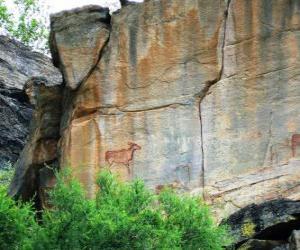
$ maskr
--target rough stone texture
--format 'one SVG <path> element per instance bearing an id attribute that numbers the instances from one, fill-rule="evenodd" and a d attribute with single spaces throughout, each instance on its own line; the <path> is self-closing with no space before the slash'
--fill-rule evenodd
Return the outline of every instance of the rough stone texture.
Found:
<path id="1" fill-rule="evenodd" d="M 125 164 L 112 164 L 111 170 L 119 173 L 125 179 L 136 177 L 143 178 L 148 186 L 155 188 L 156 185 L 178 181 L 185 190 L 202 187 L 202 168 L 201 129 L 199 115 L 199 100 L 208 85 L 219 78 L 222 67 L 221 47 L 224 35 L 225 4 L 222 0 L 214 1 L 209 4 L 205 1 L 189 0 L 185 1 L 153 1 L 128 6 L 112 16 L 110 39 L 97 66 L 89 77 L 79 88 L 64 115 L 62 130 L 61 165 L 69 165 L 81 172 L 80 178 L 92 195 L 94 188 L 93 181 L 101 166 L 106 166 L 105 152 L 129 148 L 128 142 L 134 142 L 142 148 L 134 153 L 130 175 Z"/>
<path id="2" fill-rule="evenodd" d="M 0 83 L 0 168 L 4 167 L 8 162 L 14 163 L 18 160 L 19 154 L 24 146 L 26 138 L 28 134 L 29 125 L 32 114 L 32 106 L 30 104 L 26 95 L 23 91 L 16 88 L 10 88 Z"/>
<path id="3" fill-rule="evenodd" d="M 59 130 L 61 114 L 62 96 L 62 86 L 55 83 L 48 82 L 46 78 L 33 78 L 27 82 L 25 87 L 26 91 L 31 98 L 33 104 L 35 104 L 35 108 L 28 141 L 19 158 L 16 164 L 16 172 L 9 189 L 9 194 L 17 198 L 21 198 L 24 200 L 29 200 L 38 191 L 36 198 L 38 203 L 44 198 L 39 192 L 43 192 L 43 188 L 49 188 L 49 185 L 54 184 L 53 175 L 49 174 L 45 176 L 45 168 L 57 160 L 57 148 L 59 137 Z"/>
<path id="4" fill-rule="evenodd" d="M 231 215 L 228 219 L 222 221 L 229 226 L 233 235 L 237 246 L 250 239 L 272 240 L 279 241 L 288 241 L 288 239 L 294 229 L 300 229 L 300 201 L 280 200 L 275 200 L 263 203 L 259 205 L 252 204 Z"/>
<path id="5" fill-rule="evenodd" d="M 300 230 L 294 230 L 292 233 L 292 234 L 289 241 L 290 241 L 290 249 L 292 250 L 296 250 L 300 249 Z"/>
<path id="6" fill-rule="evenodd" d="M 62 77 L 60 73 L 57 68 L 53 67 L 51 59 L 44 55 L 38 52 L 34 52 L 20 42 L 11 39 L 5 36 L 0 36 L 0 83 L 7 87 L 16 88 L 22 90 L 25 83 L 29 78 L 34 77 L 45 77 L 51 82 L 59 85 L 62 81 Z"/>
<path id="7" fill-rule="evenodd" d="M 265 240 L 261 240 L 251 239 L 238 248 L 238 250 L 289 250 L 288 245 L 283 242 L 277 241 Z"/>
<path id="8" fill-rule="evenodd" d="M 97 172 L 106 167 L 119 174 L 123 179 L 142 178 L 149 187 L 157 189 L 163 185 L 168 185 L 193 194 L 199 194 L 214 205 L 216 213 L 222 218 L 254 202 L 258 204 L 270 200 L 284 198 L 295 200 L 300 199 L 300 84 L 300 4 L 298 0 L 213 0 L 156 0 L 127 6 L 112 15 L 111 21 L 105 9 L 93 6 L 62 13 L 52 17 L 52 34 L 51 45 L 55 63 L 62 69 L 67 85 L 64 90 L 62 115 L 60 119 L 60 139 L 58 147 L 60 166 L 71 166 L 91 197 L 95 190 L 94 182 Z"/>
<path id="9" fill-rule="evenodd" d="M 203 131 L 205 187 L 206 195 L 214 204 L 219 203 L 223 214 L 227 214 L 245 206 L 251 201 L 256 203 L 281 197 L 299 199 L 300 169 L 300 118 L 299 114 L 300 104 L 300 2 L 296 0 L 287 1 L 283 0 L 232 0 L 229 5 L 224 52 L 224 70 L 220 81 L 209 89 L 209 93 L 203 100 L 201 104 Z"/>
<path id="10" fill-rule="evenodd" d="M 54 63 L 59 66 L 64 75 L 65 80 L 68 87 L 75 89 L 86 79 L 93 68 L 97 63 L 101 54 L 101 49 L 103 48 L 109 37 L 109 26 L 110 20 L 109 9 L 96 6 L 86 6 L 86 7 L 69 11 L 60 12 L 51 16 L 51 38 L 53 46 L 52 49 L 54 57 Z"/>
<path id="11" fill-rule="evenodd" d="M 32 51 L 21 43 L 4 36 L 0 36 L 0 168 L 7 162 L 15 163 L 21 151 L 25 144 L 26 138 L 28 134 L 30 120 L 32 117 L 32 107 L 25 92 L 23 90 L 23 86 L 28 79 L 33 76 L 43 76 L 53 83 L 62 83 L 62 78 L 60 72 L 52 64 L 50 58 L 38 53 Z"/>

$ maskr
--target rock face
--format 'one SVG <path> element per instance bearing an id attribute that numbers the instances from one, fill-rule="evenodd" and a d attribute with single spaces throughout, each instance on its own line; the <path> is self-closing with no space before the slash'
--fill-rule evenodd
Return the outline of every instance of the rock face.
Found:
<path id="1" fill-rule="evenodd" d="M 30 49 L 21 43 L 4 36 L 0 36 L 0 82 L 5 86 L 22 90 L 25 83 L 29 78 L 34 77 L 38 77 L 42 76 L 46 78 L 51 82 L 61 84 L 62 78 L 60 73 L 52 64 L 51 59 L 40 53 L 31 51 Z"/>
<path id="2" fill-rule="evenodd" d="M 32 114 L 32 108 L 25 93 L 21 90 L 16 88 L 10 88 L 6 86 L 2 83 L 0 83 L 0 168 L 4 167 L 8 162 L 14 163 L 18 160 L 19 154 L 24 146 L 26 138 L 28 134 L 29 125 Z"/>
<path id="3" fill-rule="evenodd" d="M 222 222 L 229 225 L 237 247 L 243 244 L 240 249 L 273 249 L 272 246 L 279 245 L 286 245 L 288 242 L 291 235 L 293 236 L 290 238 L 291 245 L 299 244 L 297 241 L 299 237 L 295 229 L 300 229 L 300 201 L 280 200 L 282 199 L 266 202 L 258 205 L 252 204 L 231 215 L 227 220 Z M 261 246 L 257 247 L 254 246 Z"/>
<path id="4" fill-rule="evenodd" d="M 62 82 L 61 74 L 56 68 L 52 66 L 51 60 L 45 56 L 39 53 L 33 52 L 28 48 L 22 44 L 4 36 L 0 36 L 0 168 L 7 162 L 15 163 L 25 143 L 29 130 L 29 124 L 32 117 L 32 107 L 27 96 L 23 89 L 25 83 L 31 76 L 45 76 L 53 82 L 60 83 Z"/>
<path id="5" fill-rule="evenodd" d="M 266 250 L 293 250 L 300 249 L 300 201 L 280 200 L 275 200 L 267 202 L 258 205 L 252 204 L 231 215 L 228 219 L 227 219 L 222 222 L 227 224 L 231 230 L 232 235 L 235 241 L 234 249 L 243 250 L 255 250 L 259 249 Z"/>
<path id="6" fill-rule="evenodd" d="M 30 199 L 34 193 L 37 193 L 36 200 L 39 205 L 44 203 L 44 196 L 45 190 L 53 186 L 55 182 L 53 170 L 50 166 L 58 160 L 57 148 L 59 137 L 59 130 L 62 106 L 62 85 L 54 83 L 48 82 L 46 78 L 36 77 L 27 82 L 25 86 L 26 91 L 30 97 L 31 101 L 35 106 L 35 109 L 31 123 L 32 128 L 29 135 L 28 142 L 22 152 L 16 164 L 16 172 L 11 184 L 9 192 L 10 195 L 16 197 L 21 197 L 26 200 Z"/>
<path id="7" fill-rule="evenodd" d="M 100 168 L 109 164 L 105 156 L 108 151 L 130 150 L 128 141 L 136 144 L 142 148 L 134 152 L 129 170 L 126 166 L 126 160 L 115 160 L 111 167 L 112 171 L 119 172 L 124 179 L 143 178 L 149 186 L 154 188 L 159 184 L 179 181 L 186 190 L 203 186 L 202 175 L 201 126 L 199 116 L 199 102 L 208 86 L 220 77 L 222 66 L 221 46 L 224 36 L 224 14 L 226 7 L 223 1 L 215 1 L 207 6 L 197 1 L 153 1 L 142 4 L 131 5 L 112 16 L 110 39 L 103 51 L 99 62 L 85 82 L 81 84 L 65 112 L 62 126 L 61 151 L 61 166 L 68 165 L 81 170 L 79 174 L 89 193 L 93 194 L 94 186 L 93 181 Z M 56 46 L 59 47 L 59 42 L 55 41 Z"/>
<path id="8" fill-rule="evenodd" d="M 201 103 L 201 109 L 203 129 L 204 155 L 205 189 L 212 202 L 226 203 L 224 211 L 229 212 L 245 206 L 250 200 L 258 203 L 262 201 L 274 199 L 281 197 L 296 199 L 300 199 L 300 163 L 299 159 L 300 155 L 300 118 L 299 114 L 300 100 L 300 59 L 300 2 L 296 0 L 291 1 L 263 0 L 232 0 L 229 5 L 224 48 L 224 69 L 223 74 L 219 82 L 210 88 L 209 93 Z"/>
<path id="9" fill-rule="evenodd" d="M 95 193 L 94 181 L 97 173 L 106 167 L 119 174 L 123 179 L 142 178 L 148 186 L 154 189 L 166 184 L 194 194 L 200 194 L 215 207 L 216 212 L 223 217 L 254 202 L 258 204 L 270 200 L 284 198 L 295 200 L 300 198 L 300 59 L 300 4 L 298 0 L 227 0 L 158 0 L 135 4 L 131 4 L 110 16 L 107 9 L 91 6 L 60 13 L 51 17 L 51 47 L 55 63 L 62 71 L 66 84 L 63 88 L 62 107 L 59 131 L 58 155 L 53 154 L 50 158 L 55 159 L 57 155 L 61 167 L 71 166 L 91 197 Z M 16 190 L 27 190 L 27 183 L 23 181 Z M 24 151 L 24 155 L 34 157 L 35 151 Z M 49 115 L 59 111 L 52 105 Z M 11 187 L 13 191 L 18 182 L 14 182 Z M 43 126 L 40 120 L 35 127 Z M 26 168 L 19 167 L 20 174 Z"/>
<path id="10" fill-rule="evenodd" d="M 52 32 L 51 34 L 53 55 L 55 64 L 60 67 L 64 75 L 67 86 L 72 89 L 76 89 L 89 75 L 93 68 L 97 63 L 101 55 L 101 51 L 109 37 L 109 24 L 110 20 L 109 9 L 96 6 L 88 6 L 83 9 L 79 9 L 56 14 L 52 16 L 51 21 Z"/>

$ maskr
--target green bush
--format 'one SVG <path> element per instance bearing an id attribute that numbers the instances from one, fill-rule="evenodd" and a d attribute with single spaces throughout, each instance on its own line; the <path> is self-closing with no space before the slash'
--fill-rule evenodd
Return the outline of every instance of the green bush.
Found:
<path id="1" fill-rule="evenodd" d="M 14 169 L 11 163 L 9 162 L 7 162 L 1 166 L 0 173 L 0 187 L 3 186 L 1 187 L 7 188 L 11 181 L 14 173 Z"/>
<path id="2" fill-rule="evenodd" d="M 26 45 L 34 49 L 45 53 L 49 53 L 48 42 L 48 19 L 47 7 L 43 0 L 16 0 L 12 1 L 4 0 L 0 0 L 0 32 L 9 36 L 17 40 L 22 42 Z"/>
<path id="3" fill-rule="evenodd" d="M 70 177 L 70 173 L 63 171 L 57 176 L 57 185 L 50 193 L 51 208 L 43 212 L 42 223 L 38 226 L 30 219 L 31 225 L 23 224 L 30 231 L 34 227 L 34 234 L 23 231 L 24 239 L 19 241 L 27 244 L 19 245 L 19 249 L 122 249 L 193 249 L 216 250 L 228 245 L 230 241 L 225 228 L 216 226 L 213 221 L 208 208 L 200 199 L 186 196 L 179 196 L 170 190 L 165 190 L 158 196 L 146 189 L 142 181 L 136 181 L 132 183 L 121 183 L 108 172 L 102 172 L 98 180 L 99 189 L 95 199 L 87 199 L 84 192 L 79 183 Z M 28 212 L 19 211 L 23 216 L 28 216 Z"/>
<path id="4" fill-rule="evenodd" d="M 0 245 L 0 249 L 19 249 L 21 245 L 22 247 L 31 246 L 32 241 L 30 238 L 33 233 L 34 233 L 37 226 L 35 219 L 35 215 L 32 208 L 29 204 L 21 204 L 14 201 L 6 195 L 7 191 L 5 187 L 0 186 Z"/>

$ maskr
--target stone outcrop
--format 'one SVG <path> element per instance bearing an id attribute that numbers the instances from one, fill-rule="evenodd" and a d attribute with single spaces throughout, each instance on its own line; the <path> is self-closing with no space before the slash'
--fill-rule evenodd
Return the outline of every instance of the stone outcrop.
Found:
<path id="1" fill-rule="evenodd" d="M 53 65 L 51 59 L 44 55 L 40 53 L 32 51 L 30 48 L 17 41 L 16 41 L 5 36 L 0 36 L 0 81 L 3 85 L 7 87 L 16 88 L 22 90 L 25 83 L 32 77 L 39 77 L 43 76 L 51 82 L 61 85 L 62 79 L 60 72 Z"/>
<path id="2" fill-rule="evenodd" d="M 30 103 L 29 99 L 23 89 L 24 85 L 29 78 L 35 76 L 44 76 L 52 82 L 61 83 L 62 79 L 60 72 L 52 65 L 50 58 L 38 53 L 32 51 L 21 43 L 0 35 L 0 168 L 8 162 L 13 163 L 17 161 L 19 155 L 25 144 L 26 138 L 29 132 L 29 124 L 32 117 L 32 110 L 33 106 Z"/>
<path id="3" fill-rule="evenodd" d="M 76 89 L 89 75 L 98 62 L 101 55 L 101 51 L 109 37 L 109 26 L 110 20 L 109 9 L 96 6 L 88 6 L 83 9 L 79 9 L 55 14 L 51 17 L 51 30 L 52 52 L 54 60 L 54 64 L 60 68 L 64 75 L 67 86 L 72 89 Z"/>
<path id="4" fill-rule="evenodd" d="M 24 146 L 26 138 L 28 134 L 29 126 L 32 115 L 32 108 L 25 93 L 19 89 L 5 86 L 3 83 L 0 83 L 0 168 L 4 168 L 6 164 L 16 162 L 22 149 Z"/>
<path id="5" fill-rule="evenodd" d="M 155 189 L 167 185 L 194 194 L 202 195 L 204 199 L 212 204 L 220 217 L 224 217 L 252 203 L 259 204 L 268 200 L 281 199 L 299 200 L 300 196 L 300 64 L 300 5 L 298 0 L 233 0 L 229 1 L 217 0 L 152 0 L 137 4 L 131 4 L 109 16 L 107 8 L 89 6 L 57 14 L 51 17 L 51 48 L 55 63 L 62 71 L 66 84 L 63 88 L 62 108 L 60 119 L 58 153 L 52 154 L 52 159 L 58 158 L 61 167 L 71 166 L 91 197 L 95 190 L 94 181 L 98 172 L 106 167 L 120 175 L 122 179 L 142 178 L 148 187 Z M 22 181 L 17 190 L 27 190 L 27 183 Z M 23 154 L 35 158 L 34 150 Z M 58 111 L 53 105 L 49 114 Z M 16 189 L 17 181 L 11 185 L 11 190 Z M 19 167 L 20 174 L 28 167 Z M 37 122 L 36 127 L 42 126 L 42 122 Z"/>
<path id="6" fill-rule="evenodd" d="M 258 205 L 252 204 L 231 215 L 228 219 L 224 220 L 223 223 L 227 224 L 231 230 L 232 235 L 238 249 L 272 249 L 276 246 L 281 246 L 281 249 L 294 249 L 286 246 L 287 244 L 296 245 L 298 244 L 299 236 L 296 230 L 300 228 L 300 201 L 293 201 L 280 199 L 263 203 Z"/>
<path id="7" fill-rule="evenodd" d="M 25 89 L 31 101 L 35 106 L 33 117 L 31 124 L 31 129 L 27 143 L 20 156 L 16 164 L 16 172 L 11 184 L 9 192 L 10 195 L 16 197 L 21 197 L 26 200 L 32 198 L 32 195 L 36 193 L 36 200 L 38 204 L 45 204 L 44 199 L 45 191 L 53 186 L 55 182 L 54 175 L 54 171 L 57 166 L 58 153 L 57 148 L 59 137 L 59 130 L 62 106 L 62 85 L 60 84 L 48 82 L 46 78 L 36 77 L 26 83 Z"/>

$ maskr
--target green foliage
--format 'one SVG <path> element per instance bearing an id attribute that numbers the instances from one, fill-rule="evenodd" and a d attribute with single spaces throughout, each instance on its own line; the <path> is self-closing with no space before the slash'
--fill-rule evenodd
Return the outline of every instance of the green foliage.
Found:
<path id="1" fill-rule="evenodd" d="M 1 166 L 0 173 L 0 187 L 3 186 L 1 187 L 7 188 L 11 181 L 14 173 L 14 171 L 13 167 L 11 163 L 7 162 L 4 166 Z"/>
<path id="2" fill-rule="evenodd" d="M 0 28 L 8 35 L 14 38 L 35 49 L 42 51 L 47 52 L 48 48 L 47 40 L 48 36 L 47 20 L 43 14 L 41 0 L 15 0 L 14 5 L 9 8 L 7 2 L 4 0 L 0 0 Z"/>
<path id="3" fill-rule="evenodd" d="M 35 219 L 35 215 L 32 208 L 29 204 L 20 204 L 14 201 L 6 195 L 7 191 L 5 187 L 0 186 L 0 241 L 0 249 L 19 249 L 20 246 L 26 247 L 31 245 L 31 236 L 34 232 L 37 226 Z"/>
<path id="4" fill-rule="evenodd" d="M 34 227 L 35 233 L 28 236 L 28 232 L 24 232 L 24 239 L 19 240 L 26 243 L 18 247 L 25 249 L 35 249 L 40 250 L 45 249 L 195 249 L 216 250 L 221 249 L 230 242 L 226 229 L 215 225 L 210 214 L 208 207 L 199 199 L 185 196 L 179 196 L 169 190 L 165 190 L 159 195 L 155 195 L 146 188 L 141 180 L 129 184 L 120 182 L 108 172 L 103 171 L 98 179 L 99 189 L 94 199 L 87 199 L 83 190 L 77 181 L 73 179 L 68 171 L 62 171 L 57 178 L 57 185 L 50 194 L 51 209 L 44 211 L 41 224 L 37 225 L 30 219 L 32 225 L 27 226 L 30 231 Z M 28 212 L 24 211 L 23 216 L 28 216 Z"/>

